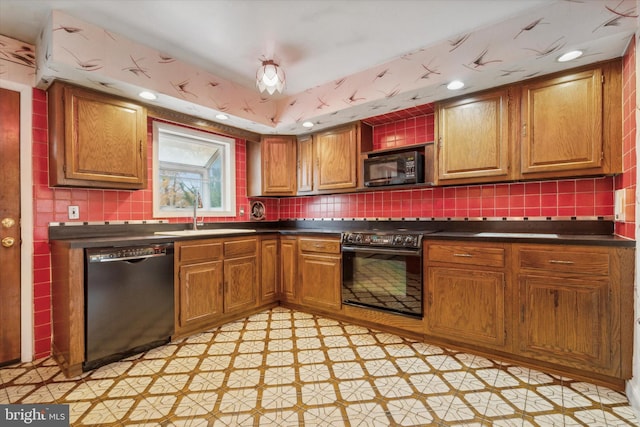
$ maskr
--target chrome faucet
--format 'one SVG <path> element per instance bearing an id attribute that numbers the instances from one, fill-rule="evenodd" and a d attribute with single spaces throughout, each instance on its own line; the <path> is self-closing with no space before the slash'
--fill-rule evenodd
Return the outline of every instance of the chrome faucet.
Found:
<path id="1" fill-rule="evenodd" d="M 193 207 L 193 230 L 198 230 L 197 225 L 197 209 L 198 207 L 202 208 L 202 201 L 200 195 L 198 191 L 194 190 L 193 193 L 194 198 Z"/>

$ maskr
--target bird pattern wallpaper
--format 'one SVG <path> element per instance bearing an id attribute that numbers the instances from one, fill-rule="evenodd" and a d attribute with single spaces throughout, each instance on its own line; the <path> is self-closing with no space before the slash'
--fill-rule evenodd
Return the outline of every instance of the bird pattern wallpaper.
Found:
<path id="1" fill-rule="evenodd" d="M 637 26 L 636 2 L 632 0 L 561 0 L 532 10 L 527 14 L 445 39 L 440 42 L 391 59 L 386 63 L 297 93 L 275 98 L 260 94 L 256 87 L 244 87 L 216 76 L 214 70 L 204 70 L 174 58 L 167 54 L 137 43 L 100 27 L 80 20 L 59 11 L 53 12 L 34 49 L 19 43 L 7 47 L 0 38 L 0 54 L 2 58 L 27 65 L 36 64 L 35 84 L 44 89 L 55 79 L 69 80 L 94 89 L 133 98 L 143 89 L 159 93 L 156 105 L 213 121 L 218 112 L 230 116 L 226 124 L 259 133 L 298 134 L 310 132 L 302 127 L 304 120 L 315 123 L 314 131 L 344 123 L 416 107 L 454 96 L 444 87 L 453 78 L 473 82 L 454 95 L 474 92 L 585 64 L 613 58 L 623 54 Z M 568 65 L 555 61 L 562 51 L 586 47 L 584 56 Z"/>

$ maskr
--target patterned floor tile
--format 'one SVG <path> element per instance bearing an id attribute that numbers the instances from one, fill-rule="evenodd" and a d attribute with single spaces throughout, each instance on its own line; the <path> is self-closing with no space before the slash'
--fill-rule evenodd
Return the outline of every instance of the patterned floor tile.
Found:
<path id="1" fill-rule="evenodd" d="M 338 426 L 491 426 L 520 427 L 575 426 L 638 426 L 638 419 L 623 394 L 600 386 L 464 353 L 315 315 L 282 308 L 275 308 L 168 344 L 105 366 L 71 379 L 64 377 L 52 358 L 0 368 L 0 403 L 68 403 L 72 426 L 156 426 L 160 427 L 237 426 L 255 427 L 266 426 L 317 427 Z"/>

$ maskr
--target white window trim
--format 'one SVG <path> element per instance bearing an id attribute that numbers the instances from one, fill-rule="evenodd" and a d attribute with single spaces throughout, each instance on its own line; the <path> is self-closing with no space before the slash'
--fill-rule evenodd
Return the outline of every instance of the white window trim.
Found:
<path id="1" fill-rule="evenodd" d="M 211 141 L 225 146 L 225 153 L 223 167 L 223 180 L 228 183 L 227 187 L 228 191 L 223 192 L 223 206 L 227 208 L 211 209 L 199 208 L 197 211 L 199 217 L 236 217 L 236 183 L 235 174 L 236 170 L 235 143 L 234 139 L 202 131 L 198 131 L 157 121 L 153 121 L 153 157 L 152 162 L 153 184 L 152 193 L 153 203 L 153 218 L 166 218 L 193 217 L 193 209 L 167 210 L 160 210 L 159 203 L 159 199 L 157 195 L 160 189 L 158 146 L 159 142 L 158 138 L 161 131 L 190 136 L 197 139 Z"/>

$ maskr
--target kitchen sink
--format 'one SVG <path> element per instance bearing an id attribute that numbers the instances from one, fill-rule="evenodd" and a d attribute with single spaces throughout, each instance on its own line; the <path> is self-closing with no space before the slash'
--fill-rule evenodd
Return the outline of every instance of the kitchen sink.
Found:
<path id="1" fill-rule="evenodd" d="M 237 234 L 241 234 L 252 233 L 256 231 L 255 229 L 241 229 L 222 228 L 218 229 L 210 229 L 188 230 L 166 231 L 158 231 L 154 233 L 157 235 L 182 236 L 201 236 L 218 235 Z"/>
<path id="2" fill-rule="evenodd" d="M 556 234 L 546 233 L 528 233 L 506 232 L 480 232 L 475 234 L 475 236 L 480 237 L 514 238 L 556 238 L 560 237 Z"/>

